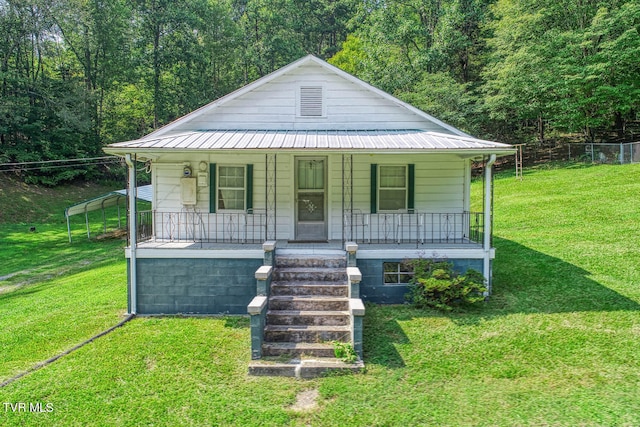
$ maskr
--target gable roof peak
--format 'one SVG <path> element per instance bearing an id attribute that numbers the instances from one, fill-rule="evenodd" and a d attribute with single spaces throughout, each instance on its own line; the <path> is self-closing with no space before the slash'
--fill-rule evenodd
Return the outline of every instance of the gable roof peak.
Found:
<path id="1" fill-rule="evenodd" d="M 309 63 L 314 63 L 325 70 L 346 80 L 397 105 L 411 113 L 448 131 L 455 135 L 469 137 L 469 135 L 454 127 L 385 92 L 312 54 L 308 54 L 260 78 L 185 115 L 141 138 L 142 139 L 159 137 L 168 133 L 194 118 L 206 113 L 261 87 Z"/>

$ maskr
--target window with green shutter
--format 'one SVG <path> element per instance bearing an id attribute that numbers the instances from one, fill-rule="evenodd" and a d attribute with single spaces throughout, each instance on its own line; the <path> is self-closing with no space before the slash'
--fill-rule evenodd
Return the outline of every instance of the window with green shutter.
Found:
<path id="1" fill-rule="evenodd" d="M 371 164 L 371 213 L 376 213 L 379 211 L 413 211 L 415 208 L 415 165 L 411 164 L 407 165 L 381 165 Z"/>
<path id="2" fill-rule="evenodd" d="M 226 166 L 220 165 L 218 168 L 218 174 L 217 179 L 218 183 L 217 200 L 217 206 L 218 210 L 245 210 L 245 185 L 246 179 L 244 166 Z"/>
<path id="3" fill-rule="evenodd" d="M 232 165 L 221 165 L 211 164 L 210 173 L 210 190 L 211 194 L 210 203 L 210 212 L 213 213 L 223 210 L 230 211 L 249 211 L 253 209 L 253 165 L 249 164 L 244 166 Z"/>

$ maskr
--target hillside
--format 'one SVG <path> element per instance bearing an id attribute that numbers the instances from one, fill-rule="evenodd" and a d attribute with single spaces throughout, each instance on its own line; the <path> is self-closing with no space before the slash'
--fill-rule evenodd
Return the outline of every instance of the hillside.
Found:
<path id="1" fill-rule="evenodd" d="M 64 211 L 66 207 L 84 200 L 118 189 L 124 188 L 127 183 L 98 183 L 86 182 L 62 185 L 55 187 L 50 187 L 39 185 L 29 185 L 6 174 L 0 174 L 0 224 L 13 224 L 64 223 Z"/>

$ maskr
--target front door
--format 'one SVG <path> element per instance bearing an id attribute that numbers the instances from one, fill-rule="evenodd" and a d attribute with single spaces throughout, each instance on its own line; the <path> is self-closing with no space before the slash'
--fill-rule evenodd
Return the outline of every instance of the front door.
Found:
<path id="1" fill-rule="evenodd" d="M 295 157 L 295 184 L 296 216 L 295 241 L 327 241 L 327 225 L 326 180 L 326 158 L 318 157 Z"/>

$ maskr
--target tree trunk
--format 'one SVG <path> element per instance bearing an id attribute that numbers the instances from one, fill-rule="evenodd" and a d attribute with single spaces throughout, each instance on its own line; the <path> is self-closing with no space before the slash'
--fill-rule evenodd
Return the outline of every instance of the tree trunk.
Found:
<path id="1" fill-rule="evenodd" d="M 544 120 L 542 116 L 542 114 L 541 113 L 538 117 L 538 132 L 539 140 L 541 144 L 544 144 L 545 140 L 545 127 Z"/>
<path id="2" fill-rule="evenodd" d="M 616 133 L 618 138 L 623 139 L 625 135 L 625 121 L 621 113 L 616 111 L 615 116 L 615 127 Z"/>

